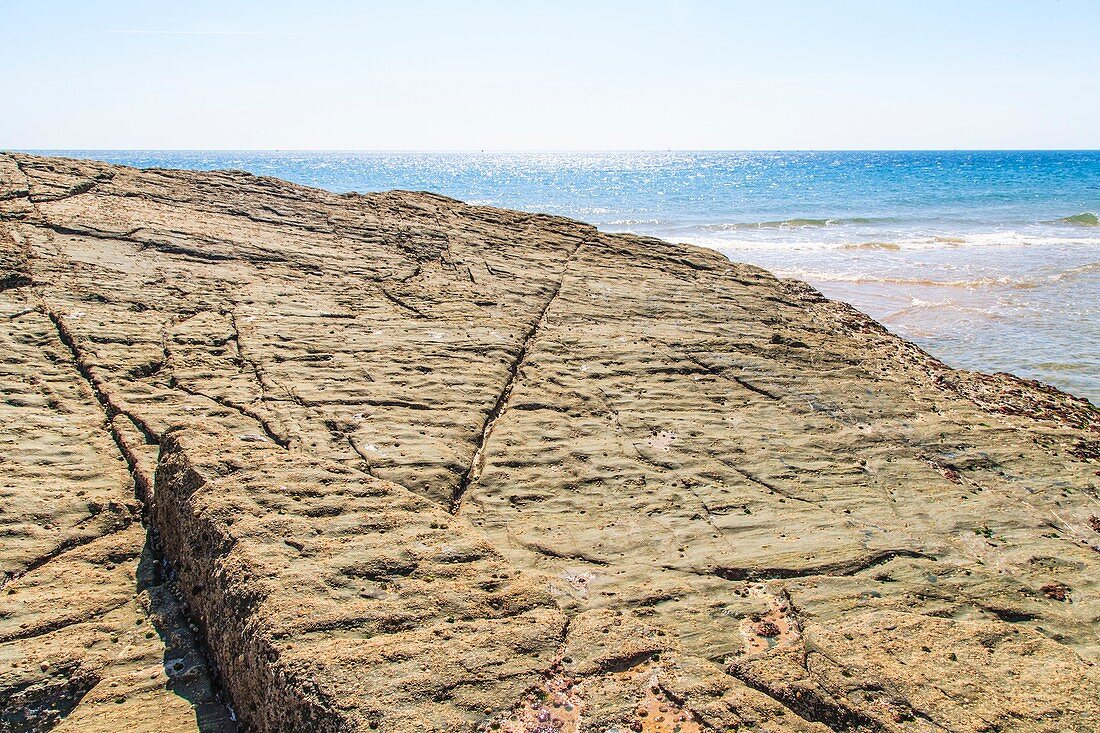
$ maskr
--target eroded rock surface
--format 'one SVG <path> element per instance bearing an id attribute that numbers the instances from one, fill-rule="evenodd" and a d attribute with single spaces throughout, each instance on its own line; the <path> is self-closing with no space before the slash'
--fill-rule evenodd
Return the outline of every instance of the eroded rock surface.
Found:
<path id="1" fill-rule="evenodd" d="M 0 598 L 0 730 L 233 730 L 232 712 L 251 731 L 829 731 L 1095 731 L 1100 725 L 1100 475 L 1100 414 L 1086 402 L 1015 377 L 953 371 L 845 305 L 709 251 L 616 234 L 564 219 L 472 206 L 426 193 L 338 195 L 237 172 L 143 170 L 15 154 L 0 156 L 0 292 L 3 576 Z"/>

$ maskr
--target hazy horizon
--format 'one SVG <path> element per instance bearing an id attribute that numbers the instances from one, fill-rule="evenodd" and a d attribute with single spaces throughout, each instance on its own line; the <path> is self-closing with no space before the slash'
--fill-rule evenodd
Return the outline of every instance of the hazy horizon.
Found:
<path id="1" fill-rule="evenodd" d="M 977 152 L 1099 152 L 1100 147 L 1066 148 L 784 148 L 758 149 L 724 148 L 483 148 L 416 149 L 412 148 L 228 148 L 8 148 L 7 151 L 33 154 L 48 153 L 101 152 L 236 152 L 245 153 L 423 153 L 427 154 L 492 153 L 638 153 L 772 153 L 825 152 L 846 153 L 903 152 L 956 152 L 960 153 Z"/>
<path id="2" fill-rule="evenodd" d="M 677 0 L 515 6 L 501 2 L 387 4 L 319 1 L 308 8 L 289 2 L 223 4 L 207 0 L 182 7 L 116 0 L 91 5 L 64 0 L 50 5 L 0 3 L 0 42 L 14 111 L 0 119 L 0 148 L 25 150 L 500 151 L 1088 150 L 1100 148 L 1100 100 L 1091 91 L 1100 75 L 1100 44 L 1094 43 L 1100 5 L 1078 0 L 1055 3 L 848 2 L 841 6 L 792 1 L 768 5 Z"/>

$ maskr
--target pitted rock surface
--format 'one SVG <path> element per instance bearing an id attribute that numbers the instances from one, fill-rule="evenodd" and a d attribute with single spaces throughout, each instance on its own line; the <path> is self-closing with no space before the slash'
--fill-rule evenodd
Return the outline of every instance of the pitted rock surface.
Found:
<path id="1" fill-rule="evenodd" d="M 0 154 L 1 407 L 0 730 L 357 731 L 1090 731 L 1100 728 L 1100 413 L 1088 403 L 1031 381 L 952 370 L 844 304 L 706 250 L 598 230 L 567 219 L 473 206 L 427 193 L 335 194 L 238 172 L 145 171 L 94 162 Z"/>

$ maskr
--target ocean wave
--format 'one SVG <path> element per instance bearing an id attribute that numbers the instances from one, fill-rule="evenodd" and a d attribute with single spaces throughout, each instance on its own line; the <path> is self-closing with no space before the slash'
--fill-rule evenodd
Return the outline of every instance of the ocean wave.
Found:
<path id="1" fill-rule="evenodd" d="M 879 276 L 860 273 L 846 273 L 797 269 L 778 269 L 776 274 L 808 281 L 845 283 L 850 284 L 877 284 L 960 289 L 973 289 L 995 287 L 1019 289 L 1034 289 L 1042 286 L 1048 279 L 1016 278 L 1007 276 L 950 280 L 940 280 L 922 277 L 905 277 Z"/>
<path id="2" fill-rule="evenodd" d="M 850 243 L 842 245 L 838 248 L 846 250 L 875 250 L 898 251 L 902 249 L 902 244 L 895 242 L 885 242 L 869 241 L 871 242 Z"/>
<path id="3" fill-rule="evenodd" d="M 671 236 L 667 233 L 654 234 L 659 237 L 715 249 L 728 253 L 757 250 L 791 251 L 844 250 L 853 251 L 884 252 L 937 249 L 1004 247 L 1041 247 L 1046 246 L 1069 247 L 1095 247 L 1100 245 L 1100 233 L 1081 231 L 1071 236 L 1050 231 L 1044 232 L 1015 231 L 971 232 L 960 235 L 915 235 L 881 239 L 857 240 L 848 237 L 802 236 L 746 236 L 748 232 L 741 232 L 741 236 L 713 232 L 706 234 L 700 232 L 701 226 L 693 231 Z"/>
<path id="4" fill-rule="evenodd" d="M 902 239 L 895 241 L 873 241 L 844 243 L 839 245 L 838 249 L 851 250 L 879 250 L 896 251 L 909 248 L 927 248 L 942 245 L 952 246 L 979 243 L 960 236 L 931 236 Z"/>
<path id="5" fill-rule="evenodd" d="M 697 228 L 702 231 L 736 231 L 758 229 L 811 229 L 846 225 L 875 224 L 894 222 L 899 220 L 887 217 L 844 217 L 840 218 L 792 218 L 781 220 L 754 222 L 736 222 L 708 224 Z"/>
<path id="6" fill-rule="evenodd" d="M 1001 288 L 1029 290 L 1067 281 L 1082 276 L 1100 272 L 1100 262 L 1091 262 L 1064 270 L 1055 274 L 1018 277 L 1007 276 L 944 280 L 926 277 L 882 276 L 858 272 L 844 272 L 815 270 L 799 268 L 777 269 L 778 275 L 810 281 L 844 283 L 860 285 L 865 284 L 877 284 L 957 289 Z"/>
<path id="7" fill-rule="evenodd" d="M 917 312 L 945 310 L 961 313 L 973 314 L 990 318 L 1004 318 L 998 312 L 995 306 L 970 305 L 951 300 L 941 301 L 930 301 L 918 298 L 911 298 L 908 305 L 897 309 L 881 317 L 882 322 L 886 323 L 904 316 L 909 316 Z"/>
<path id="8" fill-rule="evenodd" d="M 1100 226 L 1100 219 L 1095 213 L 1089 212 L 1084 212 L 1058 219 L 1058 223 L 1080 226 L 1084 226 L 1091 227 Z"/>
<path id="9" fill-rule="evenodd" d="M 1050 277 L 1051 282 L 1059 282 L 1072 279 L 1079 276 L 1097 272 L 1100 272 L 1100 262 L 1091 262 L 1075 267 L 1069 269 Z"/>
<path id="10" fill-rule="evenodd" d="M 623 218 L 608 221 L 603 223 L 604 226 L 626 226 L 626 227 L 642 225 L 647 225 L 658 226 L 671 224 L 669 222 L 658 218 L 642 219 Z"/>

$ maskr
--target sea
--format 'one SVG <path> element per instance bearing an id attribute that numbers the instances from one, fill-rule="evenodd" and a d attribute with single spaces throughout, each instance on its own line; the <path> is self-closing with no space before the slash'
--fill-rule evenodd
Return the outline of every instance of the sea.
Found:
<path id="1" fill-rule="evenodd" d="M 1100 151 L 726 152 L 435 152 L 139 151 L 39 151 L 144 167 L 244 170 L 335 191 L 428 190 L 466 201 L 577 218 L 610 232 L 632 232 L 716 249 L 728 257 L 811 283 L 828 297 L 850 303 L 952 366 L 989 372 L 1005 371 L 1042 381 L 1100 404 Z"/>

